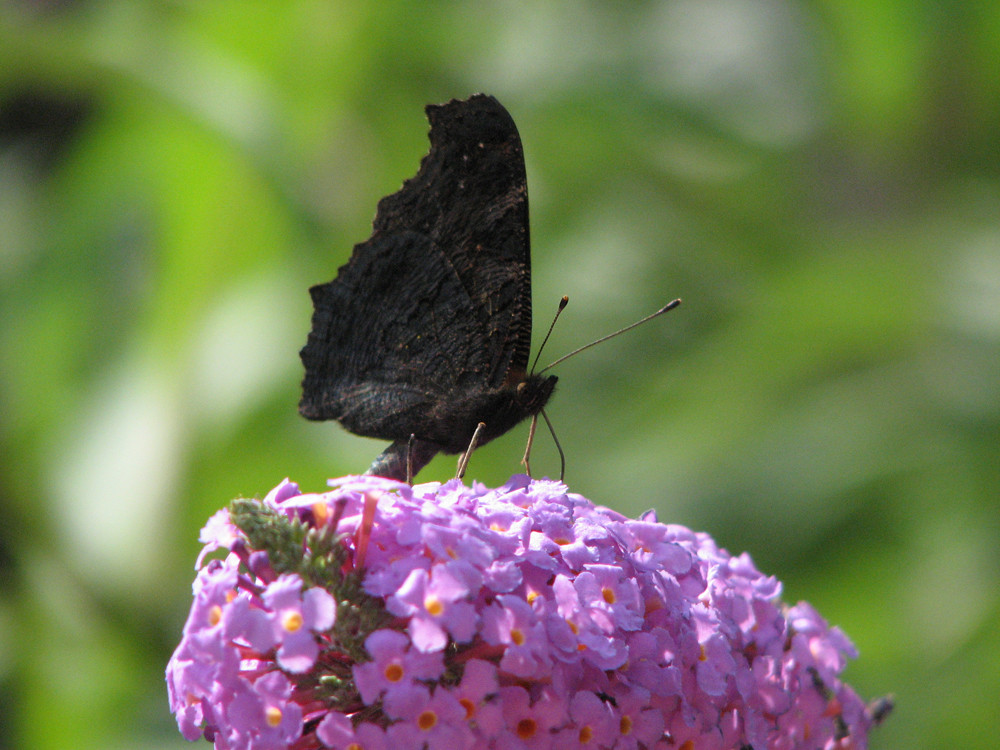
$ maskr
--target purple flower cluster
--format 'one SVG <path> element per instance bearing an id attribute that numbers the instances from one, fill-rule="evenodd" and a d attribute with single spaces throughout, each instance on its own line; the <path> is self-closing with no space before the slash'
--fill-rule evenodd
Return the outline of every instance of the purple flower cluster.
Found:
<path id="1" fill-rule="evenodd" d="M 848 639 L 804 602 L 789 608 L 779 601 L 780 583 L 756 570 L 748 555 L 731 556 L 706 535 L 657 521 L 652 512 L 635 521 L 595 505 L 556 482 L 515 476 L 503 488 L 467 487 L 457 481 L 414 486 L 375 477 L 345 477 L 324 494 L 300 494 L 296 484 L 283 482 L 262 501 L 245 501 L 215 515 L 202 533 L 205 551 L 230 550 L 200 567 L 182 640 L 166 668 L 171 707 L 185 738 L 207 737 L 218 748 L 336 748 L 346 750 L 585 749 L 710 750 L 822 748 L 863 750 L 874 718 L 859 698 L 838 676 L 855 652 Z"/>

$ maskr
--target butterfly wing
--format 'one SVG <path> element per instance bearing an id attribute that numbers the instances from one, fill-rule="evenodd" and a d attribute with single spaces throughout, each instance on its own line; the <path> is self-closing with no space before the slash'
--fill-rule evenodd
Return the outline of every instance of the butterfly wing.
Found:
<path id="1" fill-rule="evenodd" d="M 524 376 L 530 347 L 530 269 L 526 183 L 522 148 L 514 123 L 504 108 L 492 97 L 477 95 L 468 100 L 428 107 L 431 147 L 416 176 L 405 182 L 400 191 L 380 201 L 370 240 L 356 246 L 352 258 L 333 281 L 310 289 L 314 304 L 313 327 L 301 356 L 306 370 L 299 412 L 311 419 L 336 419 L 356 434 L 395 440 L 428 435 L 428 414 L 447 415 L 449 403 L 459 394 L 515 384 Z"/>
<path id="2" fill-rule="evenodd" d="M 531 316 L 530 256 L 527 191 L 523 151 L 516 127 L 507 110 L 493 97 L 478 94 L 465 101 L 454 100 L 444 105 L 427 107 L 431 147 L 417 175 L 397 193 L 380 200 L 374 226 L 375 234 L 412 230 L 429 236 L 434 247 L 445 254 L 470 297 L 485 344 L 477 350 L 486 372 L 485 382 L 479 372 L 455 372 L 456 384 L 499 386 L 519 381 L 526 369 L 530 350 Z"/>

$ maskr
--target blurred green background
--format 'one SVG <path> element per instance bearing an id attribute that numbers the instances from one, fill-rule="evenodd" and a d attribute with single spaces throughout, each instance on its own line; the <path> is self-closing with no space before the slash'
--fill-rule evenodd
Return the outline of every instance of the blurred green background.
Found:
<path id="1" fill-rule="evenodd" d="M 679 297 L 685 305 L 665 318 L 559 366 L 560 388 L 549 410 L 568 458 L 570 488 L 631 515 L 655 506 L 661 519 L 704 530 L 784 581 L 787 600 L 807 599 L 849 634 L 862 652 L 846 677 L 867 699 L 894 692 L 898 710 L 874 736 L 873 748 L 992 748 L 1000 735 L 1000 70 L 1000 4 L 909 0 L 675 0 L 636 2 L 132 2 L 6 0 L 0 7 L 0 586 L 0 748 L 184 748 L 166 705 L 162 671 L 186 617 L 199 529 L 209 515 L 236 495 L 261 495 L 287 475 L 314 492 L 330 477 L 363 470 L 383 445 L 297 416 L 301 348 L 310 323 L 309 285 L 329 280 L 369 231 L 377 200 L 414 173 L 428 145 L 423 105 L 486 90 L 501 99 L 518 123 L 526 152 L 532 219 L 536 345 L 562 294 L 572 297 L 543 362 Z M 525 427 L 475 453 L 468 476 L 496 485 L 518 470 Z M 532 462 L 538 473 L 559 473 L 550 438 L 540 429 Z M 432 462 L 419 479 L 445 479 L 455 470 L 451 457 Z"/>

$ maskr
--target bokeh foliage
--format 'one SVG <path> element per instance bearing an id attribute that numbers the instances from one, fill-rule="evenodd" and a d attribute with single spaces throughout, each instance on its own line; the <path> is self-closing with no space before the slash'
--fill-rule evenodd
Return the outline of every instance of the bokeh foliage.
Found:
<path id="1" fill-rule="evenodd" d="M 685 304 L 667 318 L 567 362 L 550 412 L 566 451 L 571 489 L 630 514 L 655 506 L 661 519 L 705 530 L 785 581 L 788 600 L 807 599 L 850 634 L 863 653 L 847 676 L 866 697 L 895 692 L 899 710 L 875 736 L 874 748 L 991 747 L 1000 733 L 1000 191 L 1000 4 L 936 1 L 665 0 L 661 2 L 239 2 L 11 0 L 0 6 L 0 570 L 0 748 L 186 748 L 167 713 L 162 671 L 186 614 L 198 528 L 234 495 L 261 495 L 287 475 L 316 491 L 328 476 L 361 471 L 383 446 L 298 417 L 299 349 L 309 327 L 308 285 L 328 280 L 368 232 L 376 201 L 414 173 L 427 145 L 423 105 L 484 90 L 511 110 L 525 142 L 532 210 L 536 330 L 545 328 L 561 294 L 572 297 L 543 362 L 681 295 Z M 468 476 L 496 484 L 518 469 L 523 429 L 475 454 Z M 540 431 L 532 465 L 543 474 L 559 471 L 551 442 Z M 438 458 L 420 479 L 445 479 L 454 464 Z"/>

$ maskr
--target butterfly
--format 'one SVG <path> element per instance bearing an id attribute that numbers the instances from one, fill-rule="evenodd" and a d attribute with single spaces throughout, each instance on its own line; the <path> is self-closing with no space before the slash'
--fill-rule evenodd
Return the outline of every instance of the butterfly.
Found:
<path id="1" fill-rule="evenodd" d="M 300 354 L 305 370 L 299 412 L 310 420 L 336 420 L 351 433 L 393 441 L 367 472 L 407 481 L 438 453 L 465 453 L 475 437 L 481 446 L 541 411 L 552 396 L 558 378 L 527 372 L 531 340 L 531 285 L 527 190 L 522 144 L 512 117 L 494 97 L 479 94 L 426 108 L 431 146 L 415 176 L 378 204 L 371 237 L 354 247 L 352 256 L 333 281 L 310 288 L 314 308 L 311 331 Z"/>

